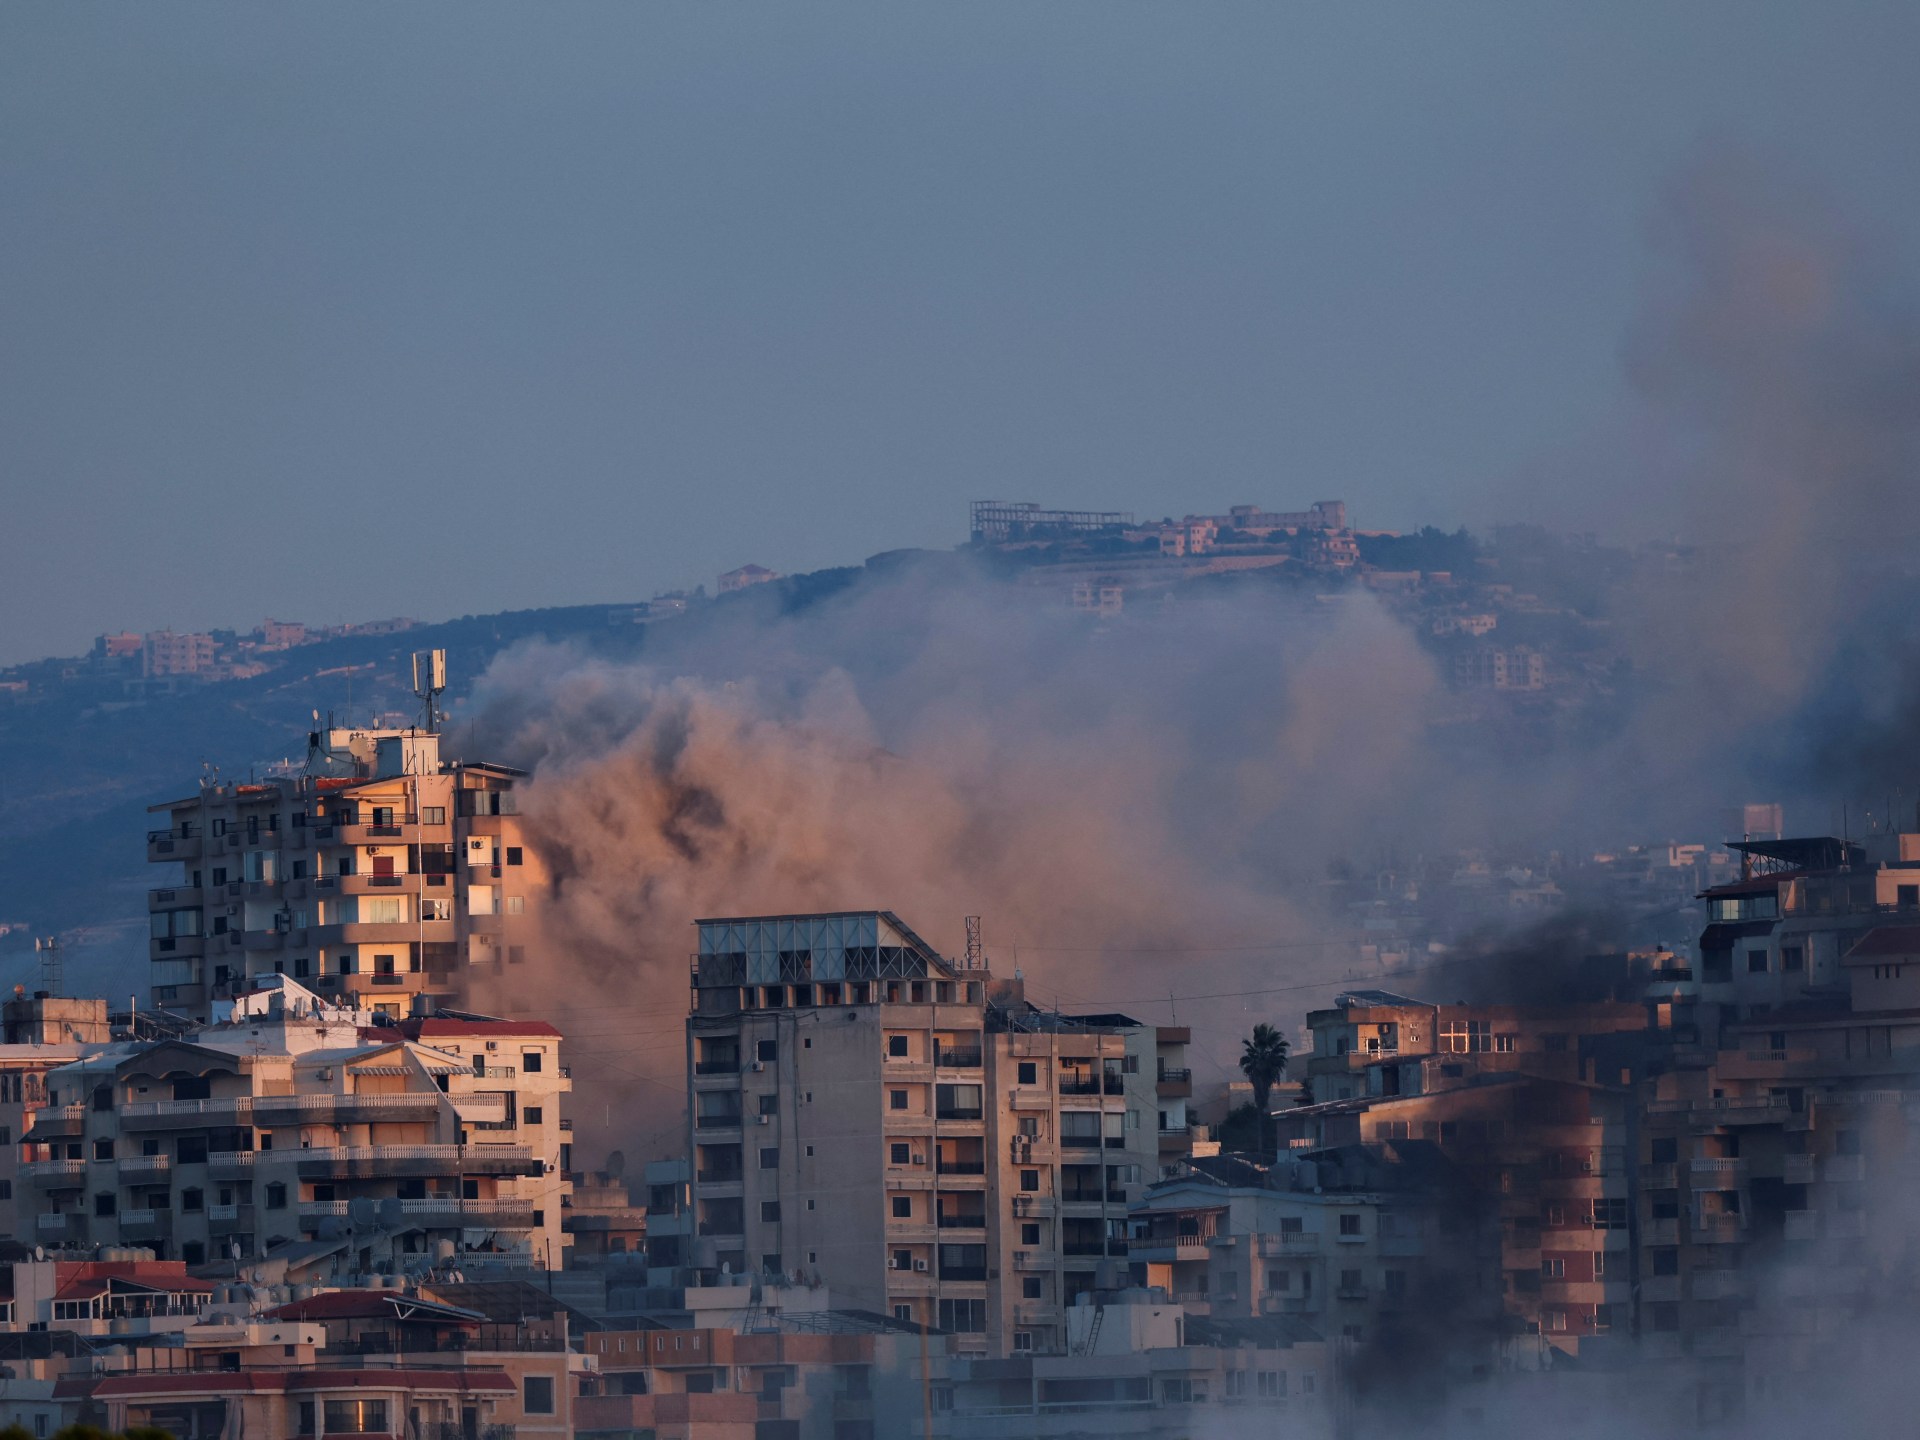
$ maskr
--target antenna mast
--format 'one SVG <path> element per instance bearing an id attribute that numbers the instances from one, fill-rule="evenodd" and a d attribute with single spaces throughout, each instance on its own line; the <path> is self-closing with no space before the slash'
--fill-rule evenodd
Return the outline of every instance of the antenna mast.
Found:
<path id="1" fill-rule="evenodd" d="M 412 652 L 413 678 L 413 693 L 421 700 L 423 712 L 423 728 L 429 733 L 436 733 L 439 716 L 436 705 L 437 698 L 446 688 L 446 650 L 434 649 L 428 652 Z"/>
<path id="2" fill-rule="evenodd" d="M 59 996 L 63 987 L 63 960 L 62 951 L 58 938 L 50 937 L 35 939 L 35 950 L 39 954 L 42 986 L 50 996 Z"/>
<path id="3" fill-rule="evenodd" d="M 979 970 L 984 968 L 981 916 L 966 916 L 965 921 L 966 940 L 965 961 L 965 968 L 969 970 Z"/>

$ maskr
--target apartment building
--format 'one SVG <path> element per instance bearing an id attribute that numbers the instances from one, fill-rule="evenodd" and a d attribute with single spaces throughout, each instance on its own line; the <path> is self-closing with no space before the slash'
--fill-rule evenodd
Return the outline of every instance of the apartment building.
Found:
<path id="1" fill-rule="evenodd" d="M 1315 1042 L 1306 1066 L 1315 1103 L 1273 1117 L 1279 1146 L 1312 1156 L 1329 1148 L 1422 1142 L 1434 1145 L 1459 1171 L 1461 1182 L 1500 1223 L 1500 1286 L 1505 1311 L 1515 1324 L 1572 1354 L 1590 1341 L 1631 1333 L 1636 1257 L 1633 1241 L 1640 1081 L 1669 1057 L 1692 1011 L 1656 984 L 1654 1000 L 1526 1007 L 1429 1005 L 1386 991 L 1351 992 L 1307 1018 Z"/>
<path id="2" fill-rule="evenodd" d="M 931 1408 L 933 1434 L 943 1440 L 1073 1440 L 1092 1435 L 1170 1440 L 1202 1435 L 1223 1440 L 1330 1440 L 1337 1430 L 1339 1351 L 1303 1320 L 1282 1316 L 1227 1321 L 1195 1316 L 1149 1292 L 1127 1291 L 1084 1302 L 1070 1310 L 1068 1354 L 990 1360 L 958 1356 L 936 1363 Z"/>
<path id="3" fill-rule="evenodd" d="M 456 998 L 470 967 L 513 964 L 524 956 L 528 905 L 536 905 L 545 878 L 520 829 L 513 784 L 522 774 L 506 766 L 442 759 L 440 735 L 427 731 L 330 728 L 311 732 L 303 773 L 246 783 L 210 782 L 194 795 L 149 808 L 167 817 L 166 827 L 148 832 L 148 860 L 176 869 L 168 883 L 149 892 L 152 1003 L 202 1021 L 261 975 L 286 974 L 318 993 L 394 1018 L 411 1013 L 416 997 Z"/>
<path id="4" fill-rule="evenodd" d="M 996 981 L 983 963 L 957 964 L 940 956 L 893 913 L 875 911 L 700 921 L 688 1036 L 695 1268 L 816 1278 L 849 1304 L 953 1333 L 957 1347 L 980 1354 L 1056 1350 L 1064 1345 L 1064 1309 L 1126 1260 L 1126 1204 L 1160 1169 L 1161 1064 L 1184 1071 L 1184 1039 L 1121 1015 L 1066 1016 L 1027 1004 L 1019 982 Z"/>
<path id="5" fill-rule="evenodd" d="M 800 1312 L 760 1311 L 729 1316 L 730 1325 L 596 1331 L 584 1337 L 584 1350 L 596 1369 L 595 1392 L 576 1401 L 576 1424 L 581 1435 L 624 1437 L 642 1433 L 710 1440 L 776 1435 L 793 1440 L 866 1440 L 915 1433 L 926 1408 L 925 1370 L 930 1358 L 944 1358 L 944 1337 L 925 1337 L 917 1329 L 858 1312 L 825 1309 Z"/>
<path id="6" fill-rule="evenodd" d="M 381 1025 L 367 1012 L 335 1007 L 282 976 L 236 1002 L 234 1019 L 167 1041 L 116 1043 L 47 1073 L 46 1100 L 25 1136 L 16 1235 L 25 1243 L 59 1247 L 141 1247 L 188 1264 L 282 1258 L 299 1267 L 343 1267 L 356 1272 L 416 1269 L 440 1253 L 511 1255 L 554 1267 L 563 1261 L 564 1152 L 560 1100 L 572 1084 L 559 1063 L 559 1035 L 544 1024 L 451 1017 Z"/>
<path id="7" fill-rule="evenodd" d="M 569 1353 L 565 1326 L 502 1324 L 485 1314 L 442 1302 L 431 1291 L 333 1290 L 264 1308 L 246 1300 L 207 1305 L 197 1322 L 166 1335 L 124 1326 L 114 1330 L 116 1347 L 71 1365 L 53 1389 L 67 1420 L 89 1418 L 118 1432 L 137 1427 L 162 1430 L 179 1440 L 230 1440 L 234 1436 L 408 1435 L 441 1440 L 561 1440 L 572 1434 L 573 1396 L 591 1362 Z"/>
<path id="8" fill-rule="evenodd" d="M 1379 1340 L 1398 1321 L 1442 1295 L 1458 1336 L 1485 1346 L 1500 1311 L 1499 1239 L 1492 1225 L 1471 1211 L 1445 1206 L 1442 1196 L 1461 1181 L 1432 1147 L 1419 1143 L 1333 1149 L 1300 1158 L 1284 1155 L 1270 1165 L 1242 1155 L 1196 1159 L 1180 1175 L 1152 1186 L 1131 1209 L 1134 1283 L 1168 1295 L 1188 1316 L 1223 1321 L 1292 1316 L 1326 1337 L 1364 1344 Z"/>
<path id="9" fill-rule="evenodd" d="M 68 999 L 41 993 L 28 996 L 23 987 L 16 987 L 12 998 L 0 1006 L 0 1233 L 16 1234 L 16 1205 L 21 1183 L 20 1140 L 30 1131 L 36 1113 L 46 1105 L 46 1077 L 50 1073 L 106 1046 L 111 1036 L 106 1001 L 98 999 Z"/>

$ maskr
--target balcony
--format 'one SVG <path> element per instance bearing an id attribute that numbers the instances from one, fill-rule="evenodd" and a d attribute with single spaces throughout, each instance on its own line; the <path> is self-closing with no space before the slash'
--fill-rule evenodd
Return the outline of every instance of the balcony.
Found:
<path id="1" fill-rule="evenodd" d="M 1692 1189 L 1719 1190 L 1737 1188 L 1746 1177 L 1746 1161 L 1735 1158 L 1693 1159 L 1689 1164 L 1690 1184 Z"/>
<path id="2" fill-rule="evenodd" d="M 210 1233 L 217 1235 L 249 1233 L 254 1229 L 254 1210 L 251 1205 L 209 1205 L 206 1212 Z"/>
<path id="3" fill-rule="evenodd" d="M 1073 1072 L 1063 1072 L 1058 1082 L 1058 1093 L 1063 1096 L 1097 1096 L 1101 1094 L 1101 1084 L 1099 1078 Z"/>
<path id="4" fill-rule="evenodd" d="M 243 1117 L 250 1113 L 253 1102 L 252 1096 L 231 1096 L 206 1099 L 124 1103 L 117 1108 L 121 1127 L 130 1131 L 164 1129 L 197 1129 L 215 1125 L 231 1125 L 243 1123 Z"/>
<path id="5" fill-rule="evenodd" d="M 405 1219 L 429 1229 L 481 1228 L 502 1229 L 532 1229 L 534 1224 L 532 1206 L 509 1198 L 461 1200 L 455 1197 L 375 1200 L 378 1207 L 399 1206 L 398 1213 Z M 351 1201 L 300 1201 L 299 1211 L 302 1222 L 349 1216 Z"/>
<path id="6" fill-rule="evenodd" d="M 1192 1077 L 1190 1067 L 1161 1067 L 1156 1076 L 1156 1093 L 1159 1098 L 1183 1098 L 1192 1096 Z"/>
<path id="7" fill-rule="evenodd" d="M 162 1153 L 131 1155 L 121 1158 L 118 1163 L 118 1170 L 123 1180 L 144 1180 L 167 1177 L 172 1171 L 172 1156 Z"/>
<path id="8" fill-rule="evenodd" d="M 982 1109 L 978 1106 L 947 1105 L 936 1107 L 936 1118 L 948 1121 L 978 1121 L 982 1119 Z"/>
<path id="9" fill-rule="evenodd" d="M 488 1145 L 415 1144 L 301 1149 L 295 1153 L 298 1177 L 303 1180 L 360 1180 L 447 1175 L 539 1176 L 545 1172 L 545 1162 L 524 1146 Z"/>
<path id="10" fill-rule="evenodd" d="M 934 1061 L 936 1068 L 955 1069 L 979 1069 L 983 1062 L 983 1051 L 978 1048 L 964 1048 L 937 1046 Z"/>
<path id="11" fill-rule="evenodd" d="M 729 1059 L 719 1059 L 703 1060 L 696 1063 L 694 1068 L 696 1077 L 719 1076 L 734 1076 L 740 1073 L 740 1063 L 737 1056 Z"/>
<path id="12" fill-rule="evenodd" d="M 339 825 L 334 843 L 344 846 L 389 846 L 418 843 L 421 839 L 421 828 L 417 821 L 406 823 L 364 824 L 349 824 Z"/>
<path id="13" fill-rule="evenodd" d="M 198 858 L 202 850 L 202 841 L 198 833 L 183 836 L 177 828 L 148 831 L 147 856 L 149 862 Z"/>
<path id="14" fill-rule="evenodd" d="M 960 1159 L 936 1156 L 936 1173 L 945 1176 L 984 1176 L 985 1172 L 984 1160 Z"/>
<path id="15" fill-rule="evenodd" d="M 76 1139 L 83 1135 L 86 1111 L 84 1105 L 46 1106 L 33 1113 L 31 1130 L 21 1138 L 31 1143 L 60 1139 Z"/>
<path id="16" fill-rule="evenodd" d="M 46 1243 L 85 1243 L 88 1238 L 87 1217 L 60 1213 L 43 1213 L 36 1217 L 35 1228 L 36 1239 Z"/>
<path id="17" fill-rule="evenodd" d="M 1699 1244 L 1728 1244 L 1739 1243 L 1747 1239 L 1747 1227 L 1742 1216 L 1736 1215 L 1706 1215 L 1695 1218 L 1690 1228 L 1690 1234 L 1693 1241 Z"/>
<path id="18" fill-rule="evenodd" d="M 1644 1187 L 1651 1189 L 1669 1190 L 1678 1188 L 1678 1166 L 1672 1163 L 1644 1164 L 1641 1169 L 1641 1182 Z"/>
<path id="19" fill-rule="evenodd" d="M 1814 1156 L 1801 1154 L 1793 1154 L 1783 1157 L 1782 1168 L 1782 1179 L 1787 1184 L 1811 1184 L 1816 1178 L 1816 1165 Z"/>
<path id="20" fill-rule="evenodd" d="M 421 887 L 419 883 L 422 877 L 417 873 L 404 872 L 400 873 L 377 873 L 355 874 L 337 877 L 339 892 L 346 895 L 365 896 L 391 895 L 400 892 L 417 893 Z"/>
<path id="21" fill-rule="evenodd" d="M 152 961 L 197 959 L 204 956 L 206 948 L 206 937 L 197 934 L 149 938 L 149 957 Z"/>
<path id="22" fill-rule="evenodd" d="M 148 912 L 187 908 L 198 909 L 203 903 L 203 891 L 198 888 L 155 888 L 148 891 Z"/>
<path id="23" fill-rule="evenodd" d="M 258 1156 L 252 1151 L 212 1152 L 206 1162 L 210 1179 L 227 1180 L 249 1181 L 252 1177 Z M 266 1152 L 270 1157 L 274 1152 Z"/>
<path id="24" fill-rule="evenodd" d="M 163 1239 L 171 1236 L 172 1224 L 171 1211 L 148 1209 L 121 1210 L 117 1216 L 121 1237 L 127 1240 Z"/>
<path id="25" fill-rule="evenodd" d="M 1784 1237 L 1790 1241 L 1816 1241 L 1821 1235 L 1820 1217 L 1818 1212 L 1808 1210 L 1786 1211 L 1784 1218 Z"/>
<path id="26" fill-rule="evenodd" d="M 1677 1218 L 1660 1218 L 1647 1221 L 1645 1229 L 1645 1243 L 1654 1246 L 1676 1246 L 1679 1242 L 1679 1222 Z"/>
<path id="27" fill-rule="evenodd" d="M 405 1094 L 329 1094 L 294 1096 L 259 1096 L 251 1102 L 256 1124 L 267 1125 L 291 1123 L 322 1124 L 428 1121 L 435 1120 L 446 1097 L 436 1091 Z"/>
<path id="28" fill-rule="evenodd" d="M 87 1172 L 87 1161 L 72 1159 L 28 1161 L 21 1165 L 19 1173 L 25 1179 L 45 1188 L 71 1188 L 81 1184 Z"/>

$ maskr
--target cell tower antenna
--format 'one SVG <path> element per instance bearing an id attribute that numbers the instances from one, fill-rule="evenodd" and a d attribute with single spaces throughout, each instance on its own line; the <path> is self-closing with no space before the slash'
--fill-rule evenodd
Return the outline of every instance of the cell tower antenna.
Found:
<path id="1" fill-rule="evenodd" d="M 981 916 L 965 916 L 966 945 L 965 954 L 965 962 L 967 970 L 978 970 L 984 968 L 984 960 Z"/>
<path id="2" fill-rule="evenodd" d="M 423 728 L 429 733 L 436 733 L 439 716 L 436 703 L 438 697 L 446 688 L 446 650 L 434 649 L 427 652 L 414 652 L 412 656 L 413 676 L 413 693 L 421 700 L 423 712 Z"/>
<path id="3" fill-rule="evenodd" d="M 35 939 L 35 949 L 39 957 L 42 987 L 50 996 L 59 996 L 63 987 L 63 953 L 58 938 L 50 936 Z"/>

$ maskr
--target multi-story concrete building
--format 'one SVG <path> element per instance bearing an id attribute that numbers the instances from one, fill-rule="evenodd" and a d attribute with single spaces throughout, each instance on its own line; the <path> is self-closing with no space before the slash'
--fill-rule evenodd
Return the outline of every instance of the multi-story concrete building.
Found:
<path id="1" fill-rule="evenodd" d="M 1091 1435 L 1168 1440 L 1200 1435 L 1227 1440 L 1269 1440 L 1273 1437 L 1327 1440 L 1338 1432 L 1337 1348 L 1299 1318 L 1279 1315 L 1237 1321 L 1198 1317 L 1152 1293 L 1129 1290 L 1070 1310 L 1067 1354 L 991 1360 L 960 1356 L 935 1363 L 931 1432 L 942 1440 L 1072 1440 Z"/>
<path id="2" fill-rule="evenodd" d="M 1057 1350 L 1064 1342 L 1064 1308 L 1126 1257 L 1126 1204 L 1160 1170 L 1161 1065 L 1184 1072 L 1184 1034 L 1170 1031 L 1163 1046 L 1153 1028 L 1122 1015 L 1065 1016 L 1026 1004 L 1019 982 L 996 982 L 984 965 L 948 962 L 890 912 L 702 920 L 688 1033 L 695 1268 L 815 1276 L 847 1303 L 952 1332 L 963 1351 Z"/>
<path id="3" fill-rule="evenodd" d="M 416 996 L 457 997 L 469 967 L 511 964 L 523 958 L 528 905 L 535 905 L 543 883 L 538 860 L 521 836 L 513 786 L 521 772 L 499 765 L 441 760 L 441 736 L 424 730 L 335 730 L 313 731 L 303 774 L 243 784 L 208 783 L 195 795 L 149 808 L 168 817 L 167 827 L 148 833 L 148 861 L 179 867 L 169 884 L 149 892 L 152 1001 L 161 1008 L 202 1020 L 262 975 L 285 974 L 316 991 L 395 1018 L 410 1012 Z"/>
<path id="4" fill-rule="evenodd" d="M 35 1115 L 46 1103 L 46 1075 L 105 1047 L 111 1037 L 106 1001 L 98 999 L 68 999 L 40 993 L 29 996 L 18 986 L 13 997 L 0 1006 L 0 1172 L 0 1233 L 17 1233 L 15 1206 L 19 1197 L 21 1140 L 31 1129 Z"/>
<path id="5" fill-rule="evenodd" d="M 566 1192 L 560 1100 L 571 1084 L 559 1062 L 559 1034 L 544 1024 L 454 1017 L 380 1026 L 368 1012 L 334 1008 L 282 978 L 236 1003 L 236 1019 L 170 1041 L 117 1043 L 47 1074 L 47 1100 L 26 1135 L 16 1233 L 24 1242 L 56 1246 L 137 1246 L 190 1263 L 288 1257 L 300 1266 L 343 1264 L 357 1272 L 418 1268 L 440 1252 L 510 1254 L 553 1267 L 565 1258 L 562 1210 Z"/>

